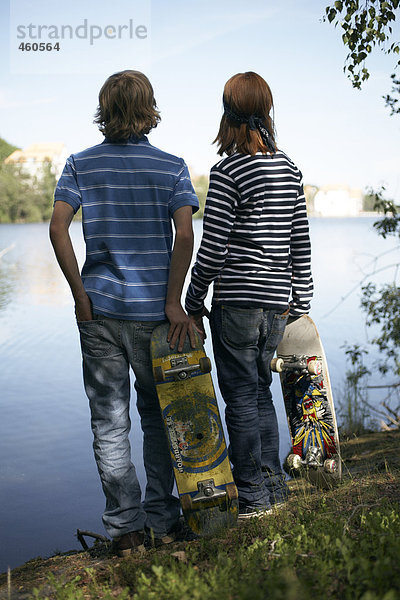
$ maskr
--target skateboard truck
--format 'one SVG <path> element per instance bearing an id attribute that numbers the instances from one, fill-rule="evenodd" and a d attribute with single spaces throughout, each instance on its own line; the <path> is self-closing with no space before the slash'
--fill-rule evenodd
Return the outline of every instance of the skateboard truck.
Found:
<path id="1" fill-rule="evenodd" d="M 338 471 L 338 465 L 336 459 L 323 459 L 323 455 L 321 449 L 316 446 L 311 446 L 307 451 L 304 461 L 298 454 L 289 454 L 286 459 L 287 468 L 292 471 L 298 471 L 303 467 L 315 469 L 323 468 L 327 473 L 334 474 Z"/>
<path id="2" fill-rule="evenodd" d="M 305 458 L 303 459 L 297 454 L 289 454 L 286 460 L 287 465 L 289 469 L 295 471 L 299 470 L 303 467 L 310 468 L 317 468 L 323 466 L 323 456 L 321 451 L 319 447 L 315 446 L 312 446 L 308 448 Z"/>
<path id="3" fill-rule="evenodd" d="M 198 367 L 198 365 L 189 365 L 188 359 L 185 355 L 171 360 L 171 368 L 165 371 L 165 375 L 171 375 L 181 380 L 188 378 L 190 376 L 190 372 L 196 370 Z"/>
<path id="4" fill-rule="evenodd" d="M 317 359 L 309 360 L 309 357 L 302 355 L 293 355 L 287 360 L 280 358 L 276 358 L 272 359 L 271 364 L 271 370 L 279 373 L 286 371 L 292 370 L 306 372 L 312 375 L 320 375 L 322 371 L 322 365 L 321 361 Z"/>
<path id="5" fill-rule="evenodd" d="M 213 499 L 226 496 L 226 491 L 215 487 L 214 479 L 210 479 L 206 480 L 197 482 L 198 492 L 192 499 L 193 502 L 200 502 L 198 501 Z"/>
<path id="6" fill-rule="evenodd" d="M 199 363 L 190 364 L 186 355 L 171 358 L 170 362 L 171 368 L 165 370 L 160 366 L 154 367 L 154 377 L 156 382 L 164 382 L 166 377 L 172 377 L 176 380 L 185 380 L 191 377 L 191 373 L 199 370 L 203 373 L 209 373 L 211 370 L 211 360 L 207 357 L 200 358 Z"/>
<path id="7" fill-rule="evenodd" d="M 315 446 L 310 446 L 308 450 L 307 451 L 305 459 L 306 466 L 314 468 L 317 468 L 323 466 L 323 456 L 321 451 L 319 447 Z"/>

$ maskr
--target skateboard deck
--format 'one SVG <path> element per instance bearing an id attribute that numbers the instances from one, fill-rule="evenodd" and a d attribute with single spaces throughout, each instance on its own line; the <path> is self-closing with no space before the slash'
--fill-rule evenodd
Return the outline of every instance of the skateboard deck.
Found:
<path id="1" fill-rule="evenodd" d="M 153 373 L 169 445 L 176 483 L 184 516 L 190 528 L 198 535 L 212 535 L 223 528 L 233 526 L 237 520 L 238 510 L 238 494 L 233 479 L 219 411 L 211 376 L 211 362 L 205 354 L 200 338 L 196 332 L 196 347 L 192 349 L 188 337 L 181 352 L 171 350 L 167 341 L 169 323 L 163 323 L 153 330 L 151 346 Z"/>
<path id="2" fill-rule="evenodd" d="M 338 430 L 327 362 L 321 340 L 314 322 L 307 314 L 286 325 L 283 338 L 277 349 L 277 357 L 271 363 L 272 370 L 280 373 L 280 379 L 291 439 L 292 448 L 284 463 L 285 470 L 292 476 L 303 475 L 313 484 L 325 488 L 331 487 L 341 480 L 342 472 L 340 456 Z"/>

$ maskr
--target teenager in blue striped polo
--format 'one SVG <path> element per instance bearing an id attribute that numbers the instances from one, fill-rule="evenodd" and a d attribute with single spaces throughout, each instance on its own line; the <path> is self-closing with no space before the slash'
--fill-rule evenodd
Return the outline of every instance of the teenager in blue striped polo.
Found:
<path id="1" fill-rule="evenodd" d="M 106 501 L 103 522 L 108 533 L 116 542 L 117 551 L 123 555 L 143 546 L 145 527 L 160 542 L 171 541 L 179 519 L 180 508 L 178 499 L 172 495 L 173 473 L 151 369 L 150 340 L 153 328 L 166 319 L 170 322 L 169 337 L 172 348 L 177 341 L 181 350 L 187 333 L 194 344 L 192 325 L 180 302 L 183 283 L 191 260 L 193 244 L 192 215 L 199 207 L 184 160 L 152 146 L 145 135 L 160 122 L 151 84 L 144 74 L 130 70 L 117 73 L 108 78 L 100 91 L 96 122 L 104 136 L 102 143 L 70 156 L 56 187 L 54 209 L 50 227 L 50 235 L 57 259 L 72 291 L 81 341 L 85 389 L 90 403 L 95 457 Z M 143 452 L 147 481 L 143 505 L 135 468 L 131 461 L 129 440 L 130 366 L 133 370 L 143 436 Z M 86 245 L 86 260 L 80 274 L 68 231 L 73 216 L 80 208 L 82 212 L 83 233 Z"/>
<path id="2" fill-rule="evenodd" d="M 301 172 L 285 153 L 276 148 L 273 122 L 270 113 L 274 105 L 270 88 L 263 78 L 252 72 L 236 74 L 226 83 L 223 96 L 224 110 L 216 140 L 219 146 L 219 154 L 228 156 L 212 167 L 203 225 L 203 236 L 186 299 L 186 307 L 199 328 L 203 327 L 202 316 L 209 314 L 203 304 L 210 284 L 214 282 L 210 323 L 219 383 L 226 406 L 226 418 L 235 481 L 239 492 L 239 519 L 264 514 L 275 504 L 286 499 L 287 490 L 279 459 L 279 440 L 277 419 L 270 390 L 271 378 L 270 362 L 283 335 L 288 316 L 299 316 L 308 312 L 313 289 L 311 266 L 309 231 Z"/>

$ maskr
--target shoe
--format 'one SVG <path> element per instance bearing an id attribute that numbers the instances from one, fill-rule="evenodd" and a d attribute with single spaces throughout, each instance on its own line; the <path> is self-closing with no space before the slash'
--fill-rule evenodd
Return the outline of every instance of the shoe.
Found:
<path id="1" fill-rule="evenodd" d="M 243 520 L 252 518 L 257 516 L 257 518 L 272 514 L 273 510 L 272 507 L 268 508 L 264 508 L 260 506 L 246 505 L 248 506 L 239 506 L 238 520 Z"/>
<path id="2" fill-rule="evenodd" d="M 199 536 L 192 532 L 186 523 L 183 517 L 181 517 L 174 526 L 167 534 L 163 536 L 155 535 L 151 529 L 145 528 L 145 548 L 158 548 L 162 546 L 167 545 L 176 541 L 193 541 L 194 539 L 198 539 Z"/>
<path id="3" fill-rule="evenodd" d="M 175 533 L 176 541 L 191 541 L 199 539 L 199 535 L 193 532 L 190 528 L 186 522 L 185 517 L 181 516 L 173 530 Z"/>
<path id="4" fill-rule="evenodd" d="M 158 548 L 162 546 L 167 545 L 176 541 L 176 536 L 175 532 L 171 532 L 163 536 L 155 536 L 152 530 L 146 530 L 145 538 L 144 543 L 146 548 Z"/>
<path id="5" fill-rule="evenodd" d="M 140 530 L 127 533 L 118 538 L 114 538 L 114 548 L 116 553 L 121 557 L 129 556 L 133 553 L 138 552 L 145 552 L 144 539 L 144 531 Z"/>

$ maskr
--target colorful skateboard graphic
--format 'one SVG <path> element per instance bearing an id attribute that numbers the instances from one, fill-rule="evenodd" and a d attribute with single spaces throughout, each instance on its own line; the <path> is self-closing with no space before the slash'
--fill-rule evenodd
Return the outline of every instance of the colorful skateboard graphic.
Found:
<path id="1" fill-rule="evenodd" d="M 165 323 L 155 329 L 152 337 L 151 348 L 154 377 L 169 444 L 177 487 L 184 516 L 188 524 L 194 532 L 200 535 L 211 535 L 221 529 L 235 524 L 238 512 L 237 488 L 234 484 L 219 412 L 211 376 L 211 362 L 205 355 L 200 339 L 196 334 L 197 345 L 194 350 L 187 339 L 182 352 L 171 351 L 167 339 L 169 324 Z"/>
<path id="2" fill-rule="evenodd" d="M 271 363 L 272 370 L 280 373 L 281 384 L 291 437 L 292 449 L 285 461 L 285 468 L 290 475 L 305 475 L 310 482 L 321 487 L 330 487 L 341 480 L 341 463 L 339 453 L 339 439 L 334 406 L 326 358 L 316 326 L 309 316 L 305 315 L 288 324 L 283 338 L 277 349 L 277 357 Z"/>

